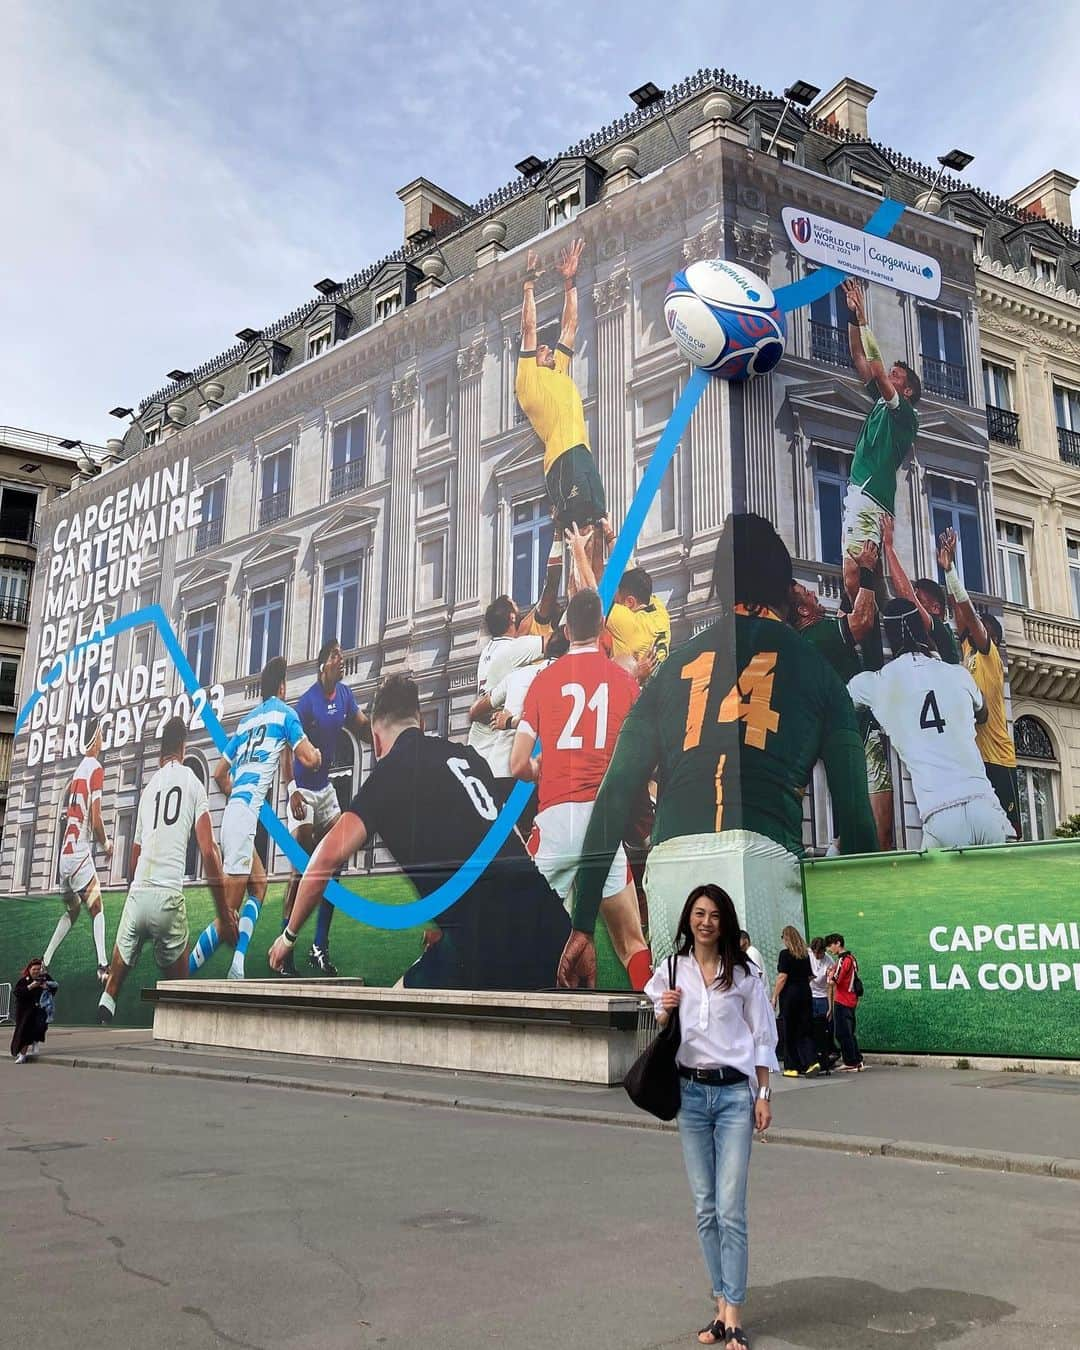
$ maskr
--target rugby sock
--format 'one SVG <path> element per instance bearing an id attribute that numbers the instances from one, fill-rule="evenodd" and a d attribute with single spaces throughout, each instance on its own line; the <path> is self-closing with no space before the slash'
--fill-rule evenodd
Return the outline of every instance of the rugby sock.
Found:
<path id="1" fill-rule="evenodd" d="M 314 945 L 325 953 L 327 949 L 330 926 L 334 912 L 334 905 L 329 901 L 324 899 L 320 904 L 314 940 Z"/>
<path id="2" fill-rule="evenodd" d="M 115 1014 L 116 1008 L 116 999 L 104 991 L 99 1000 L 99 1006 L 107 1009 L 110 1013 Z"/>
<path id="3" fill-rule="evenodd" d="M 627 961 L 626 970 L 633 989 L 639 991 L 644 989 L 652 974 L 651 958 L 649 950 L 645 948 L 638 951 Z"/>
<path id="4" fill-rule="evenodd" d="M 106 953 L 105 916 L 102 908 L 93 918 L 92 922 L 94 939 L 99 967 L 107 965 L 108 961 Z"/>
<path id="5" fill-rule="evenodd" d="M 229 972 L 229 978 L 244 978 L 245 957 L 261 907 L 258 901 L 248 894 L 245 899 L 239 913 L 238 932 L 238 939 Z"/>
<path id="6" fill-rule="evenodd" d="M 48 967 L 56 951 L 71 930 L 72 922 L 66 911 L 57 923 L 54 933 L 46 949 L 42 962 Z"/>
<path id="7" fill-rule="evenodd" d="M 191 950 L 189 961 L 189 975 L 195 975 L 216 950 L 220 943 L 220 938 L 215 922 L 211 922 L 201 934 Z"/>

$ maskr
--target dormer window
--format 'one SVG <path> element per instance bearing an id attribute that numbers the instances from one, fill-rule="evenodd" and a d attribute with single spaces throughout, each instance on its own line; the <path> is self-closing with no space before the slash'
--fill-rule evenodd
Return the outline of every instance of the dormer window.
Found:
<path id="1" fill-rule="evenodd" d="M 580 185 L 576 184 L 562 191 L 557 195 L 548 199 L 547 210 L 548 228 L 552 228 L 575 218 L 582 208 Z"/>
<path id="2" fill-rule="evenodd" d="M 851 185 L 871 192 L 880 196 L 884 195 L 884 185 L 882 181 L 860 172 L 852 168 L 849 177 Z"/>
<path id="3" fill-rule="evenodd" d="M 797 147 L 795 142 L 785 137 L 777 137 L 773 143 L 773 152 L 781 163 L 795 163 L 797 155 Z"/>
<path id="4" fill-rule="evenodd" d="M 400 285 L 391 290 L 376 296 L 374 304 L 374 314 L 375 322 L 380 322 L 390 317 L 400 311 L 402 307 L 402 294 Z"/>
<path id="5" fill-rule="evenodd" d="M 1049 254 L 1042 253 L 1033 248 L 1030 253 L 1030 269 L 1033 273 L 1036 280 L 1048 282 L 1052 284 L 1056 282 L 1057 268 L 1057 260 Z"/>
<path id="6" fill-rule="evenodd" d="M 247 378 L 247 387 L 248 391 L 256 390 L 269 381 L 271 374 L 271 362 L 267 360 L 248 369 Z"/>
<path id="7" fill-rule="evenodd" d="M 308 339 L 307 355 L 308 359 L 314 358 L 329 350 L 332 343 L 332 332 L 331 325 L 327 326 L 311 334 Z"/>
<path id="8" fill-rule="evenodd" d="M 146 443 L 147 447 L 153 447 L 161 442 L 163 429 L 162 423 L 156 423 L 146 427 Z"/>

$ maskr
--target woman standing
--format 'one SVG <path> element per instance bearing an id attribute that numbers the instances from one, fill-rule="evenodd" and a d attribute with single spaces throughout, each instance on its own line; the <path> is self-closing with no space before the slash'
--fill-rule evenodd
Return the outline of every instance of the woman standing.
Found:
<path id="1" fill-rule="evenodd" d="M 838 1057 L 832 1034 L 832 989 L 827 978 L 834 963 L 826 948 L 824 937 L 814 937 L 809 944 L 809 958 L 811 966 L 811 979 L 810 984 L 812 1008 L 813 1030 L 816 1058 L 827 1071 Z"/>
<path id="2" fill-rule="evenodd" d="M 13 991 L 16 1012 L 14 1032 L 11 1044 L 11 1053 L 17 1063 L 25 1063 L 27 1059 L 35 1057 L 40 1045 L 44 1043 L 49 1017 L 49 1005 L 59 986 L 49 975 L 40 959 L 35 957 L 25 968 Z"/>
<path id="3" fill-rule="evenodd" d="M 782 948 L 778 960 L 778 975 L 773 992 L 773 1007 L 778 1010 L 784 1024 L 784 1076 L 816 1076 L 821 1067 L 815 1052 L 813 1034 L 813 1010 L 810 986 L 811 968 L 807 947 L 801 934 L 793 926 L 786 926 L 781 933 Z"/>
<path id="4" fill-rule="evenodd" d="M 776 1026 L 763 985 L 740 948 L 738 919 L 730 896 L 717 885 L 698 885 L 687 898 L 676 929 L 675 988 L 669 987 L 669 963 L 662 960 L 646 988 L 662 1027 L 674 1009 L 679 1009 L 681 1040 L 677 1058 L 683 1091 L 678 1125 L 695 1211 L 699 1237 L 716 1304 L 716 1317 L 698 1333 L 699 1343 L 749 1345 L 740 1323 L 747 1281 L 747 1183 L 753 1130 L 766 1130 L 772 1119 L 768 1073 L 778 1067 L 775 1056 Z"/>

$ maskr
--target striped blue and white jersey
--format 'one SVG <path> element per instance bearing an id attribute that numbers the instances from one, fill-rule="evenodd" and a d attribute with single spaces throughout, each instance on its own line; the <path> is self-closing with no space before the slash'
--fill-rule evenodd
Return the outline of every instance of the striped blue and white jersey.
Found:
<path id="1" fill-rule="evenodd" d="M 233 787 L 230 802 L 243 801 L 254 811 L 258 811 L 271 783 L 282 748 L 288 742 L 294 749 L 306 736 L 296 712 L 277 696 L 266 700 L 241 720 L 235 733 L 226 745 L 223 756 L 230 765 Z"/>

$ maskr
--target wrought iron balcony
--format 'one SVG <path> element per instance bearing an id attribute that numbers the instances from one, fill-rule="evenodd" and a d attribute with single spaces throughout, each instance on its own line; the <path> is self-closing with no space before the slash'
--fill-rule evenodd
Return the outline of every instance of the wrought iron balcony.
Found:
<path id="1" fill-rule="evenodd" d="M 195 538 L 195 552 L 204 552 L 219 545 L 223 542 L 224 526 L 224 517 L 219 517 L 214 519 L 204 520 L 197 526 Z"/>
<path id="2" fill-rule="evenodd" d="M 1057 431 L 1060 458 L 1063 462 L 1080 467 L 1080 433 L 1063 427 L 1058 426 Z"/>
<path id="3" fill-rule="evenodd" d="M 27 625 L 29 616 L 29 600 L 26 598 L 10 596 L 0 596 L 0 622 L 13 623 L 21 625 Z"/>
<path id="4" fill-rule="evenodd" d="M 926 392 L 960 402 L 966 402 L 968 397 L 966 366 L 923 356 L 923 381 Z"/>
<path id="5" fill-rule="evenodd" d="M 330 480 L 330 498 L 334 499 L 360 489 L 364 486 L 366 474 L 366 459 L 362 457 L 331 468 Z"/>
<path id="6" fill-rule="evenodd" d="M 262 497 L 259 504 L 259 523 L 260 527 L 273 524 L 287 518 L 290 511 L 291 490 L 287 489 L 281 492 Z"/>
<path id="7" fill-rule="evenodd" d="M 29 517 L 24 513 L 0 513 L 0 539 L 36 544 L 38 523 L 35 517 Z"/>
<path id="8" fill-rule="evenodd" d="M 842 329 L 833 325 L 810 320 L 811 355 L 812 359 L 839 366 L 851 368 L 852 364 L 846 328 Z"/>
<path id="9" fill-rule="evenodd" d="M 996 443 L 1016 447 L 1020 447 L 1019 415 L 1013 411 L 988 404 L 986 408 L 987 427 L 989 439 Z"/>

